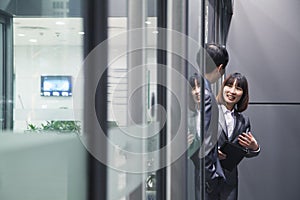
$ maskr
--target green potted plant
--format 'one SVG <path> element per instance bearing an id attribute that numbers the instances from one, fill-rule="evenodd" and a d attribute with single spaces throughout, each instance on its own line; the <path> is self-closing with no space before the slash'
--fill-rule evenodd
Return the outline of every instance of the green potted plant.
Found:
<path id="1" fill-rule="evenodd" d="M 37 126 L 33 124 L 28 124 L 27 127 L 27 131 L 30 132 L 48 132 L 67 133 L 78 133 L 80 132 L 80 128 L 79 121 L 68 121 L 56 120 L 52 120 L 50 121 L 46 121 L 46 123 L 43 123 L 39 126 Z"/>

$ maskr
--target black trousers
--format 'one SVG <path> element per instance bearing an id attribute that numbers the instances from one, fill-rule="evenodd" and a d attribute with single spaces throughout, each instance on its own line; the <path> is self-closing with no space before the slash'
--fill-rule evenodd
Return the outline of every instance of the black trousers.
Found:
<path id="1" fill-rule="evenodd" d="M 224 183 L 224 179 L 222 178 L 215 178 L 211 180 L 207 180 L 205 183 L 205 200 L 218 200 L 221 198 L 219 198 L 223 183 Z M 195 168 L 195 200 L 200 200 L 200 182 L 199 169 Z"/>
<path id="2" fill-rule="evenodd" d="M 205 187 L 205 200 L 237 200 L 238 194 L 238 185 L 230 185 L 223 181 L 225 180 L 221 178 L 216 178 L 212 180 L 206 182 Z M 195 176 L 195 200 L 200 200 L 200 176 Z"/>

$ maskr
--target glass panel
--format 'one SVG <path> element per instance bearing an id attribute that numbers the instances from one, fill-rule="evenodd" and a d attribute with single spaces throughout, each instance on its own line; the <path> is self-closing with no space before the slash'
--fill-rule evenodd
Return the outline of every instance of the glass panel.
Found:
<path id="1" fill-rule="evenodd" d="M 108 168 L 108 199 L 156 199 L 157 170 L 170 164 L 160 180 L 165 179 L 163 195 L 176 196 L 176 191 L 181 195 L 185 195 L 185 188 L 180 191 L 174 177 L 183 178 L 179 184 L 191 183 L 195 175 L 189 167 L 187 175 L 179 174 L 180 170 L 186 171 L 186 154 L 186 134 L 188 130 L 184 117 L 188 108 L 190 88 L 186 89 L 187 79 L 195 72 L 200 72 L 195 60 L 202 40 L 207 42 L 216 37 L 217 31 L 209 22 L 210 16 L 215 16 L 208 3 L 202 8 L 198 0 L 190 1 L 189 12 L 186 13 L 185 2 L 179 1 L 165 1 L 170 7 L 163 10 L 169 12 L 164 22 L 169 31 L 158 29 L 157 0 L 130 1 L 122 0 L 110 0 L 108 8 L 109 12 L 108 27 L 108 68 L 108 146 L 109 160 L 106 164 Z M 83 71 L 83 21 L 81 17 L 81 0 L 6 0 L 0 2 L 0 8 L 14 15 L 13 25 L 14 31 L 14 79 L 0 83 L 13 82 L 14 94 L 13 133 L 1 134 L 0 155 L 3 161 L 0 165 L 0 174 L 8 174 L 2 179 L 6 186 L 0 189 L 0 198 L 21 199 L 84 199 L 86 194 L 85 159 L 85 150 L 77 136 L 84 125 L 81 120 L 83 97 L 83 83 L 78 75 Z M 162 152 L 160 139 L 165 136 L 163 147 L 173 142 L 176 135 L 180 135 L 179 145 Z M 160 138 L 160 131 L 167 117 L 170 120 L 164 135 Z M 157 53 L 162 50 L 165 54 L 165 62 L 158 63 Z M 71 78 L 71 82 L 62 82 L 62 76 Z M 166 91 L 158 96 L 161 83 Z M 157 103 L 163 97 L 166 103 L 162 106 Z M 177 160 L 177 153 L 184 155 L 184 159 Z M 185 124 L 178 129 L 177 119 Z M 51 77 L 52 82 L 44 80 L 46 76 Z M 186 18 L 194 22 L 186 24 Z M 204 12 L 206 21 L 201 20 Z M 47 88 L 41 95 L 41 89 Z M 189 63 L 187 71 L 185 62 Z M 189 30 L 187 38 L 185 30 Z M 166 105 L 167 111 L 162 107 Z M 158 46 L 164 48 L 158 50 Z M 15 189 L 21 192 L 15 193 Z"/>
<path id="2" fill-rule="evenodd" d="M 203 146 L 202 139 L 204 128 L 204 113 L 199 110 L 204 110 L 204 104 L 200 103 L 204 101 L 204 85 L 203 79 L 205 70 L 203 66 L 205 62 L 204 59 L 205 51 L 200 51 L 211 36 L 211 29 L 209 29 L 210 16 L 209 15 L 209 0 L 204 0 L 202 1 L 191 1 L 189 4 L 189 19 L 188 23 L 189 31 L 189 57 L 193 55 L 197 54 L 194 59 L 189 59 L 190 64 L 188 69 L 187 110 L 188 148 L 187 155 L 188 153 L 187 166 L 187 192 L 188 190 L 187 199 L 191 200 L 200 199 L 204 199 L 204 190 L 205 184 L 203 164 L 199 158 L 197 149 Z M 197 29 L 195 29 L 195 24 L 198 24 Z M 200 169 L 195 170 L 195 166 Z M 195 194 L 198 190 L 197 198 Z M 199 183 L 195 184 L 197 180 Z M 195 40 L 197 44 L 194 44 Z"/>
<path id="3" fill-rule="evenodd" d="M 13 83 L 14 94 L 13 111 L 13 131 L 0 134 L 0 157 L 3 162 L 0 165 L 0 174 L 6 174 L 1 177 L 0 199 L 21 199 L 25 200 L 40 199 L 49 200 L 56 199 L 63 200 L 67 199 L 82 200 L 86 198 L 86 151 L 78 136 L 83 125 L 74 114 L 83 107 L 75 107 L 82 102 L 82 96 L 78 99 L 74 99 L 74 94 L 82 91 L 82 86 L 76 85 L 78 72 L 82 69 L 83 55 L 83 21 L 80 15 L 81 0 L 67 0 L 31 1 L 10 0 L 0 2 L 0 8 L 8 12 L 14 16 L 13 20 L 14 54 L 13 66 L 14 80 L 7 80 L 6 84 Z M 55 82 L 49 83 L 47 87 L 53 89 L 50 96 L 41 94 L 41 82 L 44 75 L 56 78 Z M 71 77 L 70 82 L 62 82 L 61 76 Z M 66 87 L 73 91 L 68 91 L 66 96 Z"/>
<path id="4" fill-rule="evenodd" d="M 156 95 L 157 86 L 156 75 L 156 42 L 157 38 L 156 19 L 154 15 L 156 8 L 155 1 L 135 1 L 124 3 L 116 8 L 112 1 L 109 6 L 108 35 L 109 52 L 108 67 L 108 119 L 110 127 L 108 131 L 111 147 L 109 147 L 108 180 L 108 199 L 152 199 L 148 196 L 154 196 L 155 185 L 154 185 L 155 164 L 157 155 L 148 156 L 148 153 L 157 150 L 158 142 L 158 135 L 154 134 L 157 130 L 157 123 L 155 118 L 156 112 L 154 107 Z"/>
<path id="5" fill-rule="evenodd" d="M 199 10 L 200 22 L 200 31 L 198 32 L 200 40 L 199 44 L 204 43 L 209 43 L 224 44 L 226 40 L 226 36 L 230 20 L 224 17 L 226 8 L 221 1 L 209 0 L 201 1 L 201 5 Z M 205 185 L 204 173 L 204 169 L 193 172 L 195 165 L 188 159 L 188 184 L 189 186 L 188 199 L 192 200 L 195 199 L 194 190 L 200 189 L 200 197 L 197 199 L 204 199 Z M 204 115 L 207 113 L 197 112 L 195 108 L 195 102 L 191 100 L 191 103 L 188 109 L 188 125 L 189 133 L 195 132 L 193 134 L 197 133 L 199 135 L 204 132 Z M 216 105 L 212 112 L 212 116 L 210 124 L 213 127 L 217 127 L 218 121 L 218 111 Z M 214 64 L 210 66 L 213 66 L 215 65 L 211 59 L 205 58 L 204 54 L 200 54 L 198 58 L 200 62 L 199 64 L 203 66 L 205 63 L 208 67 L 210 62 Z M 222 78 L 215 83 L 211 85 L 212 89 L 212 92 L 216 95 L 220 87 L 222 80 Z M 205 106 L 200 102 L 204 100 L 204 85 L 198 84 L 200 85 L 201 97 L 199 104 L 203 111 Z M 193 72 L 200 72 L 200 74 L 204 74 L 204 69 L 200 67 L 200 70 L 195 68 L 189 68 L 190 78 Z M 193 179 L 196 177 L 200 178 L 200 183 L 197 187 L 193 187 L 195 184 Z M 188 153 L 193 152 L 195 144 L 195 140 L 190 146 Z M 200 162 L 196 155 L 197 160 L 193 155 L 193 161 L 196 160 L 198 165 L 203 167 L 203 163 Z M 191 13 L 189 20 L 189 24 L 195 15 L 192 15 L 198 12 L 197 11 L 188 13 Z M 191 81 L 190 84 L 195 87 L 196 83 L 201 82 L 201 80 L 197 81 Z M 231 2 L 226 2 L 231 6 Z M 227 27 L 223 27 L 225 22 Z M 189 99 L 194 99 L 191 95 Z M 200 141 L 203 140 L 200 136 Z M 189 8 L 193 11 L 195 9 Z M 194 80 L 198 78 L 193 77 Z M 200 144 L 201 148 L 204 146 Z M 190 51 L 191 54 L 194 51 Z M 190 23 L 190 28 L 192 26 Z"/>
<path id="6" fill-rule="evenodd" d="M 133 4 L 122 4 L 122 8 L 129 10 L 127 16 L 125 12 L 117 12 L 112 5 L 116 5 L 111 2 L 108 25 L 109 29 L 108 49 L 109 53 L 108 65 L 108 109 L 108 119 L 110 127 L 108 131 L 109 138 L 108 189 L 108 199 L 156 199 L 156 170 L 161 167 L 159 153 L 169 157 L 163 161 L 163 166 L 178 160 L 174 152 L 183 154 L 186 140 L 187 127 L 177 127 L 176 120 L 182 120 L 184 115 L 180 111 L 187 110 L 182 102 L 188 102 L 189 98 L 184 95 L 180 95 L 180 99 L 176 99 L 176 94 L 183 94 L 189 90 L 185 87 L 188 79 L 183 72 L 185 67 L 183 63 L 187 62 L 193 65 L 188 68 L 189 75 L 199 71 L 199 67 L 196 63 L 196 54 L 200 47 L 201 27 L 197 27 L 194 37 L 180 37 L 185 35 L 179 35 L 177 31 L 168 31 L 157 28 L 156 1 L 140 1 Z M 178 133 L 182 138 L 181 143 L 177 141 L 180 147 L 172 147 L 171 151 L 159 152 L 159 134 L 160 128 L 159 123 L 164 124 L 157 116 L 158 111 L 166 118 L 167 113 L 157 102 L 157 98 L 172 98 L 168 107 L 169 111 L 168 116 L 171 123 L 168 128 L 177 131 L 185 131 L 183 135 Z M 172 39 L 169 49 L 168 56 L 173 62 L 170 66 L 157 64 L 157 36 L 164 33 Z M 166 68 L 167 75 L 162 78 L 169 81 L 162 85 L 168 89 L 164 97 L 158 97 L 157 90 L 159 83 L 157 71 L 159 67 Z M 181 23 L 184 13 L 183 9 L 177 14 L 174 8 L 170 24 L 175 24 L 180 32 L 187 24 Z M 180 170 L 185 170 L 185 160 L 181 160 L 179 164 L 174 167 L 168 177 L 162 177 L 169 180 L 176 176 Z M 200 24 L 199 19 L 202 15 L 199 3 L 195 3 L 198 7 L 193 14 L 194 19 L 198 19 L 195 24 Z M 165 193 L 174 192 L 174 196 L 181 191 L 172 191 L 179 183 L 168 183 Z M 168 132 L 168 142 L 172 143 L 176 134 Z M 190 55 L 185 54 L 186 43 L 191 45 Z M 193 169 L 188 180 L 194 181 Z M 195 43 L 191 38 L 197 38 L 199 43 Z M 134 16 L 139 19 L 134 21 L 130 16 Z M 163 46 L 162 50 L 167 50 L 167 46 Z M 182 179 L 181 185 L 187 180 Z M 186 195 L 183 191 L 180 195 Z M 178 77 L 179 71 L 182 76 Z M 194 183 L 190 185 L 195 188 Z M 191 199 L 195 196 L 193 192 Z M 153 7 L 153 14 L 150 13 Z M 207 21 L 204 26 L 207 27 Z"/>

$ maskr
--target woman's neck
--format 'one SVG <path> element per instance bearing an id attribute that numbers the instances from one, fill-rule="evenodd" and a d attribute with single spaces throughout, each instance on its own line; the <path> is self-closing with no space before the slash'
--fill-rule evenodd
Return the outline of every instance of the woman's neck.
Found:
<path id="1" fill-rule="evenodd" d="M 234 107 L 235 106 L 227 103 L 225 103 L 225 107 L 229 110 L 232 111 Z"/>

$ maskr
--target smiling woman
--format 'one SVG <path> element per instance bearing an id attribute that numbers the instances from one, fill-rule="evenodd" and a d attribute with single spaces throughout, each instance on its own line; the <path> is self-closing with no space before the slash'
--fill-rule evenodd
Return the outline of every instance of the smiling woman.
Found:
<path id="1" fill-rule="evenodd" d="M 258 155 L 260 151 L 260 148 L 255 138 L 250 131 L 250 121 L 248 117 L 241 113 L 246 110 L 248 106 L 249 98 L 248 83 L 246 77 L 239 73 L 232 73 L 224 81 L 218 94 L 217 99 L 219 106 L 219 122 L 218 133 L 219 137 L 218 142 L 218 156 L 224 173 L 226 178 L 225 182 L 219 182 L 214 192 L 216 196 L 221 196 L 221 199 L 232 200 L 236 200 L 238 195 L 238 173 L 237 166 L 239 162 L 234 162 L 231 154 L 226 155 L 223 149 L 223 145 L 227 143 L 236 146 L 244 152 L 245 152 L 240 159 L 244 157 L 253 157 Z M 228 163 L 232 166 L 229 170 Z"/>
<path id="2" fill-rule="evenodd" d="M 246 77 L 242 75 L 239 73 L 234 73 L 230 75 L 224 80 L 224 81 L 217 97 L 218 102 L 225 105 L 227 109 L 232 110 L 236 105 L 236 109 L 238 112 L 242 112 L 247 109 L 249 100 L 248 82 L 247 81 Z"/>
<path id="3" fill-rule="evenodd" d="M 235 104 L 238 103 L 241 98 L 243 94 L 243 89 L 241 87 L 237 86 L 237 80 L 234 80 L 233 84 L 228 84 L 224 86 L 223 93 L 223 97 L 226 103 L 226 107 L 227 109 L 231 110 L 233 109 Z"/>

